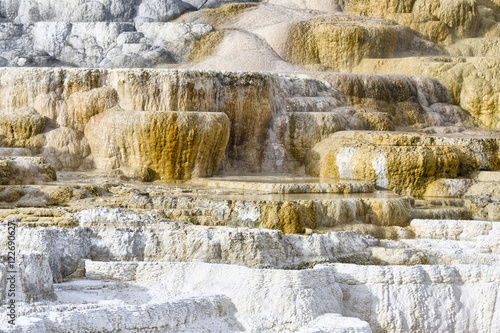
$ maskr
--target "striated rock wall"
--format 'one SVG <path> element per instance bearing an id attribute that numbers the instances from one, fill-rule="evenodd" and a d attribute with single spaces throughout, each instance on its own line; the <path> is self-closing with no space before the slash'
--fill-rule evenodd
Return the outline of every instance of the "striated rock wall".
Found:
<path id="1" fill-rule="evenodd" d="M 144 168 L 148 168 L 162 179 L 189 179 L 193 177 L 201 177 L 212 176 L 218 171 L 229 137 L 230 124 L 227 116 L 222 113 L 190 112 L 114 111 L 110 110 L 91 119 L 85 130 L 97 169 L 115 169 L 120 168 L 140 170 Z"/>
<path id="2" fill-rule="evenodd" d="M 408 133 L 374 132 L 353 132 L 338 133 L 322 141 L 309 151 L 306 160 L 306 170 L 310 175 L 333 178 L 370 180 L 382 188 L 388 188 L 399 193 L 420 196 L 424 194 L 428 184 L 439 178 L 452 178 L 468 175 L 481 165 L 470 148 L 458 140 L 428 136 L 424 136 Z M 497 156 L 495 151 L 490 157 L 496 165 Z"/>
<path id="3" fill-rule="evenodd" d="M 385 332 L 389 331 L 400 332 L 458 331 L 481 332 L 495 331 L 499 328 L 498 323 L 499 313 L 496 307 L 498 303 L 498 267 L 457 265 L 458 266 L 416 266 L 412 267 L 392 266 L 384 267 L 335 264 L 320 268 L 334 271 L 336 281 L 342 289 L 344 300 L 344 315 L 357 317 L 369 322 L 374 332 Z"/>
<path id="4" fill-rule="evenodd" d="M 474 125 L 474 121 L 471 115 L 453 104 L 453 100 L 449 90 L 442 82 L 436 79 L 421 76 L 354 74 L 328 73 L 320 76 L 345 95 L 354 106 L 363 110 L 372 110 L 387 113 L 385 115 L 366 117 L 364 129 L 383 130 L 392 130 L 394 126 L 401 127 L 417 124 L 424 127 L 433 126 L 464 126 L 468 127 Z M 387 125 L 381 126 L 384 119 Z"/>
<path id="5" fill-rule="evenodd" d="M 295 95 L 333 95 L 338 93 L 324 82 L 311 79 L 260 73 L 222 73 L 167 70 L 114 70 L 108 71 L 100 69 L 52 69 L 32 68 L 23 70 L 7 68 L 1 70 L 0 103 L 1 109 L 6 110 L 23 120 L 29 116 L 14 109 L 32 105 L 36 110 L 29 111 L 41 124 L 27 128 L 22 141 L 12 143 L 22 146 L 46 147 L 47 156 L 62 154 L 48 148 L 59 146 L 53 139 L 57 136 L 51 133 L 51 128 L 57 126 L 74 128 L 75 141 L 83 139 L 83 130 L 90 118 L 117 105 L 128 111 L 197 111 L 224 112 L 229 117 L 231 128 L 226 156 L 225 169 L 229 171 L 239 168 L 251 172 L 261 172 L 261 160 L 265 152 L 269 124 L 273 116 L 285 107 L 285 99 Z M 85 142 L 73 142 L 74 148 L 70 149 L 69 154 L 82 154 L 77 160 L 83 161 L 88 155 Z M 79 167 L 78 163 L 59 158 L 56 167 L 75 169 Z M 12 126 L 16 126 L 20 121 L 2 118 L 5 124 L 5 133 L 10 135 Z M 34 138 L 43 128 L 45 118 L 48 126 L 41 137 Z"/>
<path id="6" fill-rule="evenodd" d="M 430 58 L 415 58 L 393 59 L 389 62 L 382 60 L 363 60 L 355 71 L 361 73 L 392 73 L 396 72 L 404 74 L 419 75 L 435 78 L 443 82 L 452 93 L 453 101 L 478 120 L 479 125 L 491 128 L 500 128 L 498 93 L 499 89 L 499 58 L 451 58 L 445 57 L 441 58 L 428 57 Z"/>
<path id="7" fill-rule="evenodd" d="M 264 198 L 259 200 L 230 200 L 215 198 L 178 197 L 154 195 L 133 195 L 130 199 L 129 207 L 145 209 L 164 209 L 178 211 L 196 209 L 200 209 L 208 218 L 191 219 L 190 222 L 203 225 L 223 225 L 257 227 L 282 230 L 286 233 L 303 233 L 305 228 L 311 228 L 334 227 L 341 224 L 366 223 L 382 226 L 406 226 L 410 219 L 409 211 L 412 203 L 412 198 L 407 197 L 385 198 L 344 198 L 303 200 L 299 196 L 294 200 L 268 200 Z"/>

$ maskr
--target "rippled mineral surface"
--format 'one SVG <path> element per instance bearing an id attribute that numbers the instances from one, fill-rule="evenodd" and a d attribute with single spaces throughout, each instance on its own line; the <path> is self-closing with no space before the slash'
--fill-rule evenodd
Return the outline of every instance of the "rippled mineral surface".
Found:
<path id="1" fill-rule="evenodd" d="M 500 0 L 147 0 L 0 0 L 0 332 L 176 332 L 429 333 L 433 332 L 498 333 L 500 329 Z"/>

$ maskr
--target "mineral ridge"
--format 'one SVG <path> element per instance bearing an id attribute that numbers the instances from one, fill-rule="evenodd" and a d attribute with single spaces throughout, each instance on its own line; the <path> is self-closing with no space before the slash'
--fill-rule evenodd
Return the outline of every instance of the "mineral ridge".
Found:
<path id="1" fill-rule="evenodd" d="M 424 333 L 435 332 L 500 333 L 500 0 L 262 0 L 0 0 L 0 297 L 0 332 L 32 333 L 103 332 L 183 332 Z"/>

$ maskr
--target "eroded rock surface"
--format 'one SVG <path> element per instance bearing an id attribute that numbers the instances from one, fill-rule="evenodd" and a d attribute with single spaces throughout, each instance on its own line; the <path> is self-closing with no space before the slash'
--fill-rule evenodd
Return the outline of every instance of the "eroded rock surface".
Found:
<path id="1" fill-rule="evenodd" d="M 229 119 L 224 113 L 184 112 L 114 111 L 110 110 L 92 119 L 85 129 L 85 135 L 89 140 L 90 148 L 95 152 L 93 155 L 97 168 L 104 169 L 129 168 L 139 170 L 147 167 L 163 179 L 188 179 L 192 177 L 204 177 L 213 175 L 218 171 L 229 137 Z"/>
<path id="2" fill-rule="evenodd" d="M 1 332 L 136 332 L 141 331 L 202 332 L 495 332 L 500 331 L 500 240 L 499 75 L 500 1 L 471 0 L 374 0 L 271 0 L 267 1 L 193 0 L 59 0 L 0 0 L 0 253 L 1 317 L 8 318 L 12 242 L 9 237 L 15 225 L 16 251 L 16 326 L 0 321 Z"/>

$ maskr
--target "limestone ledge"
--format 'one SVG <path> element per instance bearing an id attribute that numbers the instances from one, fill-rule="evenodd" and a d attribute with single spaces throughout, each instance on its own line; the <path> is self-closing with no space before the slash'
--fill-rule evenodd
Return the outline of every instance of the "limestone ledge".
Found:
<path id="1" fill-rule="evenodd" d="M 497 152 L 497 138 L 488 139 L 469 137 L 426 135 L 398 132 L 371 132 L 351 131 L 337 133 L 324 140 L 309 151 L 306 160 L 306 171 L 313 176 L 352 179 L 370 180 L 380 187 L 391 189 L 398 193 L 420 196 L 424 194 L 428 185 L 439 178 L 455 178 L 461 176 L 467 176 L 480 167 L 485 168 L 494 168 L 498 165 Z"/>
<path id="2" fill-rule="evenodd" d="M 391 266 L 380 267 L 343 264 L 321 265 L 312 270 L 292 271 L 267 271 L 266 285 L 243 282 L 260 275 L 262 271 L 237 267 L 192 263 L 102 263 L 86 261 L 87 277 L 97 279 L 108 278 L 145 283 L 155 281 L 165 287 L 180 291 L 195 290 L 199 293 L 214 292 L 224 293 L 232 300 L 239 312 L 248 313 L 264 313 L 268 316 L 276 318 L 277 323 L 302 321 L 326 313 L 342 313 L 347 316 L 355 316 L 370 323 L 373 330 L 377 332 L 383 330 L 422 332 L 439 330 L 441 326 L 450 329 L 459 329 L 466 326 L 471 332 L 482 332 L 497 328 L 498 311 L 496 307 L 498 300 L 496 296 L 500 277 L 498 266 L 459 265 L 455 266 L 415 266 L 411 267 Z M 286 303 L 282 298 L 288 299 L 294 292 L 294 285 L 300 285 L 300 290 L 308 285 L 309 297 L 298 296 L 304 306 L 292 307 L 283 307 Z M 253 288 L 260 290 L 273 285 L 277 278 L 288 283 L 281 283 L 273 291 L 259 292 L 251 299 L 242 296 L 233 285 L 245 285 L 247 289 L 246 295 L 253 294 Z M 198 277 L 198 282 L 194 285 L 184 276 L 188 272 Z M 210 279 L 211 284 L 199 283 L 204 277 Z M 392 305 L 383 312 L 378 309 L 388 304 Z M 485 303 L 485 295 L 492 295 Z M 422 303 L 423 296 L 426 300 L 425 307 Z M 431 298 L 422 295 L 437 295 Z M 483 304 L 479 308 L 473 304 Z M 435 318 L 434 313 L 441 314 Z M 457 288 L 462 292 L 456 293 Z"/>
<path id="3" fill-rule="evenodd" d="M 450 93 L 436 80 L 412 77 L 366 76 L 343 74 L 323 76 L 327 81 L 302 75 L 274 74 L 255 72 L 222 72 L 156 69 L 113 70 L 97 69 L 2 68 L 0 72 L 0 109 L 12 116 L 3 118 L 3 133 L 0 137 L 3 146 L 26 147 L 45 156 L 51 165 L 58 170 L 86 170 L 107 164 L 102 159 L 125 154 L 125 147 L 131 144 L 121 144 L 122 138 L 115 137 L 113 148 L 97 150 L 95 141 L 99 136 L 83 134 L 90 121 L 96 129 L 96 120 L 122 116 L 118 110 L 159 112 L 172 111 L 223 112 L 228 116 L 230 124 L 229 138 L 222 162 L 222 170 L 229 174 L 238 172 L 289 172 L 301 169 L 307 151 L 334 132 L 351 129 L 393 130 L 398 126 L 470 126 L 473 122 L 468 114 L 451 103 Z M 137 167 L 137 162 L 112 162 L 113 167 Z M 366 94 L 365 82 L 370 86 L 380 87 Z M 44 120 L 25 127 L 31 118 Z M 88 145 L 93 140 L 94 152 Z M 122 123 L 117 121 L 115 127 Z"/>
<path id="4" fill-rule="evenodd" d="M 353 71 L 359 73 L 395 73 L 417 75 L 435 78 L 443 82 L 447 88 L 451 91 L 454 102 L 458 104 L 480 122 L 479 124 L 489 128 L 500 128 L 498 93 L 500 86 L 499 58 L 490 57 L 439 57 L 411 58 L 393 59 L 387 61 L 380 59 L 364 59 Z"/>
<path id="5" fill-rule="evenodd" d="M 14 157 L 0 157 L 0 185 L 12 185 L 35 184 L 45 182 L 54 181 L 57 179 L 55 170 L 41 157 L 22 157 L 16 156 Z"/>
<path id="6" fill-rule="evenodd" d="M 197 332 L 201 326 L 205 332 L 218 332 L 225 331 L 240 332 L 239 325 L 234 317 L 235 311 L 234 306 L 226 296 L 213 295 L 205 297 L 181 297 L 174 300 L 163 299 L 155 303 L 128 304 L 122 301 L 107 301 L 103 303 L 42 305 L 37 306 L 38 311 L 32 311 L 21 304 L 17 306 L 21 313 L 14 326 L 1 323 L 0 328 L 3 332 L 20 333 L 43 332 L 71 332 L 83 329 L 99 332 L 142 331 L 154 329 L 161 331 L 178 332 Z M 129 288 L 128 292 L 135 292 L 134 288 Z M 125 288 L 114 287 L 120 291 Z M 89 285 L 93 289 L 96 285 Z M 80 287 L 85 286 L 80 282 Z M 106 286 L 101 286 L 106 291 Z"/>
<path id="7" fill-rule="evenodd" d="M 331 227 L 342 224 L 355 223 L 367 223 L 382 226 L 406 226 L 410 219 L 410 209 L 413 198 L 409 197 L 381 198 L 371 195 L 348 198 L 337 197 L 330 199 L 315 198 L 307 200 L 301 199 L 299 194 L 297 198 L 283 199 L 268 199 L 264 196 L 260 199 L 243 198 L 237 201 L 234 195 L 232 199 L 186 196 L 140 195 L 135 194 L 130 197 L 128 208 L 154 209 L 177 210 L 189 209 L 202 211 L 208 218 L 191 220 L 193 223 L 205 225 L 221 225 L 255 227 L 270 229 L 279 229 L 286 233 L 303 233 L 306 228 L 314 229 L 324 227 Z"/>
<path id="8" fill-rule="evenodd" d="M 13 269 L 8 263 L 9 259 L 7 248 L 2 247 L 2 253 L 1 257 L 3 262 L 0 265 L 0 303 L 3 307 L 7 306 L 7 301 L 13 298 L 8 294 L 10 289 L 15 291 L 15 302 L 35 302 L 44 299 L 52 299 L 54 296 L 54 290 L 52 276 L 47 253 L 42 253 L 38 251 L 32 251 L 28 253 L 24 253 L 16 254 L 16 260 Z M 12 271 L 16 271 L 15 276 L 15 287 L 12 287 L 13 280 L 9 278 L 13 276 Z M 6 231 L 7 226 L 2 226 Z"/>
<path id="9" fill-rule="evenodd" d="M 444 50 L 432 43 L 421 39 L 408 27 L 395 24 L 394 22 L 381 19 L 342 15 L 327 15 L 305 21 L 301 21 L 288 24 L 284 38 L 286 42 L 282 44 L 274 43 L 270 39 L 270 44 L 282 58 L 292 63 L 311 66 L 316 65 L 331 70 L 345 70 L 357 65 L 364 58 L 390 58 L 409 54 L 418 55 L 436 55 L 445 54 Z M 276 25 L 275 34 L 284 29 L 283 25 Z"/>
<path id="10" fill-rule="evenodd" d="M 237 265 L 260 268 L 277 268 L 294 269 L 312 266 L 317 263 L 336 261 L 360 261 L 371 262 L 369 256 L 369 248 L 379 243 L 373 237 L 361 235 L 358 231 L 331 232 L 309 236 L 301 235 L 285 235 L 280 231 L 274 230 L 228 227 L 204 227 L 158 218 L 143 214 L 133 214 L 118 210 L 105 210 L 88 210 L 79 212 L 76 218 L 80 221 L 81 227 L 73 228 L 25 228 L 24 223 L 19 223 L 18 234 L 18 244 L 24 254 L 33 251 L 42 251 L 48 258 L 54 281 L 59 282 L 77 271 L 80 260 L 86 258 L 102 261 L 171 261 L 175 262 L 196 261 Z M 0 242 L 0 248 L 7 249 L 6 242 Z"/>
<path id="11" fill-rule="evenodd" d="M 50 126 L 70 127 L 80 133 L 90 119 L 116 105 L 127 111 L 195 111 L 224 112 L 229 117 L 231 128 L 224 166 L 229 171 L 236 169 L 252 172 L 260 172 L 268 144 L 273 145 L 267 139 L 270 120 L 284 107 L 286 98 L 296 96 L 336 96 L 340 95 L 325 82 L 301 76 L 260 73 L 225 72 L 205 72 L 182 70 L 148 69 L 111 70 L 97 69 L 1 68 L 0 73 L 0 109 L 9 110 L 32 105 L 37 113 L 47 118 Z M 87 152 L 84 147 L 76 148 L 80 143 L 74 142 L 75 149 L 67 153 L 81 153 L 79 159 L 83 165 L 92 165 L 92 161 L 85 161 Z M 41 149 L 49 138 L 50 128 L 46 128 L 46 133 L 41 134 L 41 139 L 36 147 Z M 74 169 L 78 163 L 57 158 L 62 167 Z M 57 147 L 57 143 L 49 143 L 53 147 Z M 8 130 L 14 125 L 10 121 Z M 277 164 L 271 159 L 270 165 Z M 75 140 L 80 139 L 75 134 Z M 46 154 L 51 154 L 49 148 Z"/>
<path id="12" fill-rule="evenodd" d="M 85 130 L 97 169 L 116 169 L 120 168 L 138 170 L 145 168 L 150 169 L 153 175 L 142 177 L 148 180 L 158 177 L 162 179 L 189 179 L 193 177 L 202 177 L 211 176 L 218 172 L 220 165 L 229 137 L 230 126 L 228 118 L 225 113 L 205 112 L 162 112 L 110 110 L 92 118 Z"/>

